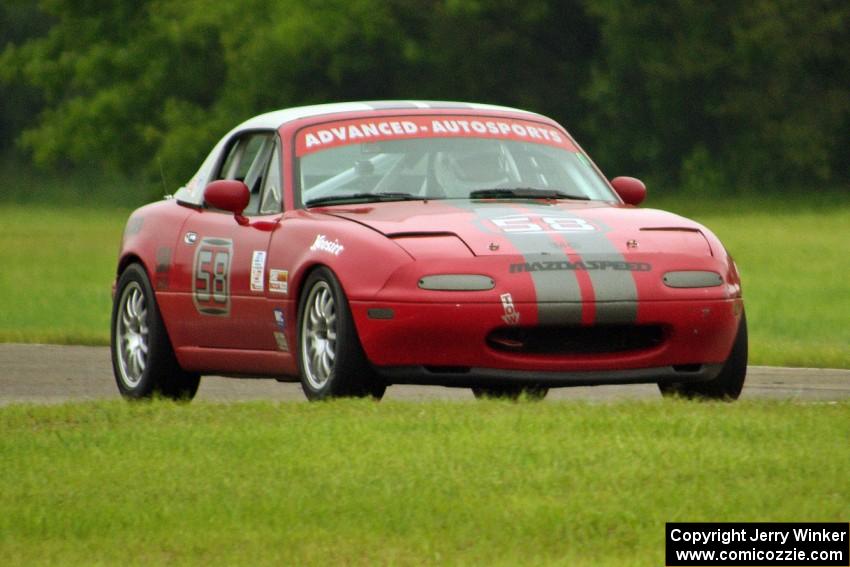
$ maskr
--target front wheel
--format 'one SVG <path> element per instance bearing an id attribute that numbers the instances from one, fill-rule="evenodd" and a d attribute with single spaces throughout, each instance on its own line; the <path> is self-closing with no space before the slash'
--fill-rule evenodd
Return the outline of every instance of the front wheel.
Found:
<path id="1" fill-rule="evenodd" d="M 192 399 L 198 390 L 200 378 L 198 374 L 183 371 L 177 361 L 158 309 L 153 291 L 144 268 L 137 264 L 131 264 L 122 272 L 117 284 L 111 322 L 111 350 L 113 370 L 119 392 L 127 399 L 149 398 L 158 395 L 168 398 L 187 400 Z"/>
<path id="2" fill-rule="evenodd" d="M 737 334 L 730 354 L 717 377 L 710 381 L 691 383 L 685 383 L 659 384 L 659 389 L 664 396 L 680 396 L 690 399 L 736 400 L 741 395 L 746 376 L 748 357 L 748 335 L 746 317 L 743 313 L 742 315 Z"/>
<path id="3" fill-rule="evenodd" d="M 380 399 L 387 388 L 376 376 L 363 351 L 344 292 L 333 273 L 328 268 L 320 267 L 310 274 L 304 284 L 298 310 L 298 357 L 302 387 L 309 401 L 338 397 L 360 397 L 371 396 Z"/>

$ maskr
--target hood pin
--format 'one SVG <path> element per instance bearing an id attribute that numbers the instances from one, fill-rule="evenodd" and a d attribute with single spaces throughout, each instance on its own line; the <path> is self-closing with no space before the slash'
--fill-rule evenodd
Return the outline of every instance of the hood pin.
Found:
<path id="1" fill-rule="evenodd" d="M 489 245 L 489 250 L 492 251 L 498 251 L 500 247 L 499 244 L 495 243 L 496 242 L 491 242 Z"/>
<path id="2" fill-rule="evenodd" d="M 626 244 L 628 248 L 636 248 L 638 247 L 638 243 L 636 240 L 632 239 L 628 241 L 627 242 Z"/>

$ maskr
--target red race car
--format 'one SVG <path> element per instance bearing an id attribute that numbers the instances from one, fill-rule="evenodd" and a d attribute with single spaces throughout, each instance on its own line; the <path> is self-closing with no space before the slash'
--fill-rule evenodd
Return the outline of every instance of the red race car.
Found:
<path id="1" fill-rule="evenodd" d="M 332 104 L 288 109 L 253 117 L 228 133 L 213 149 L 193 178 L 172 197 L 136 210 L 126 224 L 117 270 L 111 331 L 113 367 L 118 387 L 123 396 L 192 398 L 203 374 L 299 381 L 310 400 L 341 396 L 381 396 L 388 385 L 406 383 L 469 387 L 479 396 L 543 396 L 550 387 L 655 382 L 663 392 L 695 397 L 737 398 L 746 375 L 747 333 L 739 276 L 734 262 L 715 235 L 698 223 L 670 213 L 636 207 L 646 196 L 642 182 L 623 176 L 608 181 L 563 127 L 545 116 L 512 108 L 466 103 L 388 101 Z"/>

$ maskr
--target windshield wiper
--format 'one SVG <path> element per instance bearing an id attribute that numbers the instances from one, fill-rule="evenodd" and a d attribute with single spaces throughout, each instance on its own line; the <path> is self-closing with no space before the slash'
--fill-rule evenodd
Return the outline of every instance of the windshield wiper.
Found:
<path id="1" fill-rule="evenodd" d="M 357 193 L 341 195 L 330 195 L 308 200 L 303 204 L 306 206 L 313 206 L 322 204 L 354 202 L 390 201 L 425 200 L 424 197 L 402 192 L 379 192 L 375 193 Z"/>
<path id="2" fill-rule="evenodd" d="M 490 199 L 488 198 L 503 199 L 517 198 L 524 199 L 559 199 L 590 200 L 589 196 L 569 194 L 557 190 L 547 189 L 541 189 L 530 187 L 518 187 L 516 188 L 492 188 L 476 190 L 470 193 L 470 198 L 475 199 Z"/>

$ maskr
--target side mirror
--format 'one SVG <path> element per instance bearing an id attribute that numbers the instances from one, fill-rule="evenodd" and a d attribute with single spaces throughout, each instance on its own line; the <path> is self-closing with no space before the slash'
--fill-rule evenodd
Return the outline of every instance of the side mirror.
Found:
<path id="1" fill-rule="evenodd" d="M 646 196 L 646 188 L 643 182 L 638 179 L 632 177 L 620 176 L 611 180 L 611 184 L 617 193 L 626 204 L 633 205 L 638 205 L 643 202 Z"/>
<path id="2" fill-rule="evenodd" d="M 234 180 L 217 180 L 207 185 L 204 191 L 204 201 L 215 208 L 233 213 L 235 219 L 240 225 L 244 225 L 248 223 L 248 219 L 242 215 L 250 200 L 250 193 L 246 185 L 242 181 Z"/>

